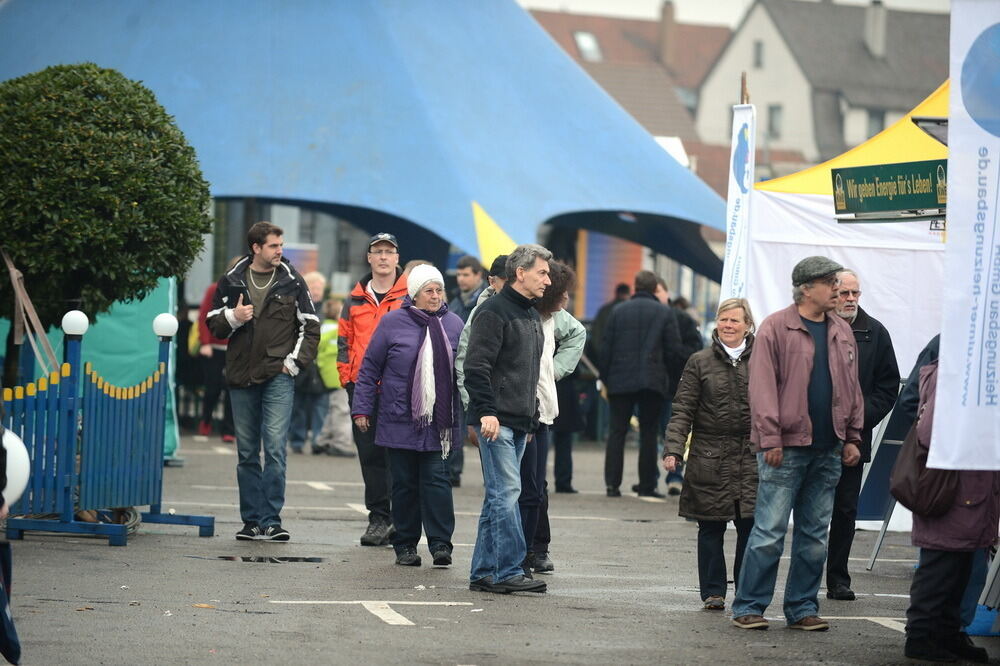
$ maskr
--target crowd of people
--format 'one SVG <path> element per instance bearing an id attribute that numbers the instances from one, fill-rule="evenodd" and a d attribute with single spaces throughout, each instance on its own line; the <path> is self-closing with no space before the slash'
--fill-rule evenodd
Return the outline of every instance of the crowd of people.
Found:
<path id="1" fill-rule="evenodd" d="M 236 449 L 242 526 L 236 539 L 289 541 L 280 519 L 284 498 L 286 448 L 345 456 L 348 427 L 361 468 L 369 523 L 359 542 L 365 546 L 391 545 L 400 566 L 421 566 L 417 544 L 423 533 L 434 566 L 452 565 L 453 489 L 461 485 L 463 443 L 478 447 L 485 491 L 468 579 L 471 591 L 544 593 L 548 585 L 533 574 L 551 572 L 546 459 L 554 442 L 557 492 L 573 493 L 570 448 L 579 413 L 579 397 L 569 381 L 583 368 L 599 377 L 610 411 L 604 473 L 607 497 L 621 497 L 625 440 L 636 415 L 639 433 L 638 477 L 632 491 L 657 498 L 661 465 L 669 494 L 679 494 L 679 514 L 696 522 L 700 601 L 709 612 L 725 610 L 728 579 L 723 537 L 731 521 L 738 533 L 732 572 L 732 624 L 742 629 L 768 629 L 765 612 L 772 600 L 790 516 L 795 516 L 783 607 L 789 629 L 826 631 L 831 624 L 820 616 L 818 594 L 825 573 L 827 599 L 855 600 L 848 569 L 864 463 L 871 459 L 872 432 L 896 404 L 900 379 L 890 334 L 876 318 L 860 307 L 861 276 L 826 257 L 806 257 L 792 269 L 792 304 L 756 324 L 749 301 L 736 297 L 720 302 L 707 348 L 695 321 L 656 273 L 643 270 L 598 312 L 590 333 L 566 308 L 577 277 L 541 245 L 520 245 L 486 269 L 472 256 L 458 261 L 458 292 L 449 304 L 441 270 L 421 260 L 401 268 L 399 241 L 384 232 L 370 238 L 366 255 L 371 268 L 342 303 L 322 300 L 326 283 L 318 273 L 302 276 L 282 257 L 282 229 L 262 221 L 248 231 L 248 255 L 236 259 L 205 297 L 202 354 L 226 379 Z M 978 557 L 995 540 L 1000 509 L 1000 472 L 962 472 L 955 507 L 946 519 L 915 516 L 913 540 L 922 549 L 908 613 L 906 656 L 939 661 L 986 660 L 963 631 L 968 615 L 962 599 Z M 936 365 L 930 352 L 922 354 L 898 403 L 924 446 L 928 444 Z M 203 428 L 223 386 L 207 391 Z"/>

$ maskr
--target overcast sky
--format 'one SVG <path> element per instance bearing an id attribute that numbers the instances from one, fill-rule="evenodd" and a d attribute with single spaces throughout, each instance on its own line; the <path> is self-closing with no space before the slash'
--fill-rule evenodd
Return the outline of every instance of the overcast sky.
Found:
<path id="1" fill-rule="evenodd" d="M 662 0 L 517 0 L 522 6 L 532 9 L 562 10 L 575 13 L 597 14 L 649 19 L 655 19 L 659 17 Z M 710 2 L 703 0 L 673 0 L 678 21 L 687 23 L 720 24 L 735 27 L 753 0 L 714 0 Z M 883 0 L 886 6 L 893 9 L 912 9 L 922 11 L 949 12 L 950 0 Z M 847 4 L 867 4 L 869 0 L 836 0 Z"/>

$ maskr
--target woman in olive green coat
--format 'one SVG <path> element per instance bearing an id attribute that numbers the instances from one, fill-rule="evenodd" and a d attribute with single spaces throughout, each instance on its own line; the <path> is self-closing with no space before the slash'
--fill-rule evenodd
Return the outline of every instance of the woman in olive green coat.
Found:
<path id="1" fill-rule="evenodd" d="M 758 481 L 756 458 L 750 443 L 750 417 L 748 401 L 748 363 L 753 344 L 754 323 L 747 299 L 730 298 L 720 304 L 712 345 L 692 355 L 687 362 L 673 402 L 673 414 L 667 429 L 663 466 L 669 473 L 682 461 L 689 433 L 691 440 L 678 514 L 698 521 L 698 561 L 701 598 L 707 610 L 724 610 L 727 577 L 723 543 L 728 521 L 734 521 L 738 533 L 733 576 L 736 586 L 747 540 L 753 525 L 754 506 Z"/>

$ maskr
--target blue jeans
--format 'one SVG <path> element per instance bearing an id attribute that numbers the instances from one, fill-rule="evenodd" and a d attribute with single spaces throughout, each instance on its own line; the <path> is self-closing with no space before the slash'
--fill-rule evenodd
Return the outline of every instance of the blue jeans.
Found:
<path id="1" fill-rule="evenodd" d="M 263 528 L 280 524 L 280 513 L 284 502 L 286 459 L 286 441 L 293 401 L 294 383 L 292 376 L 281 373 L 264 383 L 244 388 L 230 388 L 230 396 L 232 403 L 238 456 L 237 471 L 241 517 L 244 522 L 256 524 Z M 260 458 L 263 444 L 263 471 Z"/>
<path id="2" fill-rule="evenodd" d="M 297 452 L 302 452 L 305 443 L 311 433 L 311 445 L 315 450 L 317 439 L 322 431 L 323 425 L 329 406 L 329 392 L 317 394 L 300 392 L 294 392 L 289 438 L 289 443 L 292 449 Z"/>
<path id="3" fill-rule="evenodd" d="M 753 528 L 748 540 L 733 606 L 733 618 L 748 615 L 763 615 L 772 599 L 790 513 L 794 516 L 794 523 L 790 565 L 785 586 L 784 613 L 789 624 L 818 613 L 817 594 L 822 578 L 827 549 L 827 532 L 832 513 L 835 491 L 842 469 L 841 454 L 842 446 L 827 450 L 816 450 L 811 447 L 784 448 L 782 465 L 776 468 L 765 463 L 762 453 L 758 453 L 759 482 Z"/>
<path id="4" fill-rule="evenodd" d="M 473 582 L 489 576 L 494 583 L 505 581 L 523 573 L 521 566 L 526 555 L 526 547 L 517 500 L 521 492 L 520 463 L 525 450 L 526 433 L 501 426 L 496 440 L 490 441 L 482 436 L 480 427 L 476 425 L 484 483 L 484 498 L 472 560 L 470 577 Z"/>

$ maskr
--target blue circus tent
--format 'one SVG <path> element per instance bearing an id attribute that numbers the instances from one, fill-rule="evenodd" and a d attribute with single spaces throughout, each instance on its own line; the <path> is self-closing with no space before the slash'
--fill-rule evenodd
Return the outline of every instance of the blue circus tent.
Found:
<path id="1" fill-rule="evenodd" d="M 514 0 L 168 0 L 10 0 L 0 3 L 0 81 L 54 65 L 87 61 L 118 70 L 152 89 L 195 147 L 213 195 L 287 201 L 329 210 L 368 230 L 393 230 L 411 247 L 450 243 L 486 259 L 510 242 L 533 242 L 542 223 L 596 230 L 642 243 L 718 280 L 722 264 L 702 238 L 698 224 L 724 229 L 725 201 L 673 159 L 550 39 Z"/>

